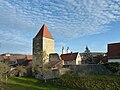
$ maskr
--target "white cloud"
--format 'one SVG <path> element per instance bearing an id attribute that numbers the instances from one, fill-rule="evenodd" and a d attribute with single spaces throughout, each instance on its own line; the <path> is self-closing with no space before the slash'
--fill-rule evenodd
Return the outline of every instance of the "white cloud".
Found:
<path id="1" fill-rule="evenodd" d="M 0 0 L 0 11 L 3 13 L 0 13 L 0 32 L 1 36 L 0 36 L 2 39 L 0 41 L 5 42 L 9 39 L 9 43 L 13 43 L 13 41 L 17 44 L 27 45 L 31 43 L 33 38 L 41 26 L 44 22 L 46 23 L 50 31 L 55 38 L 59 39 L 59 37 L 62 38 L 69 39 L 78 38 L 87 35 L 97 34 L 105 31 L 109 29 L 109 24 L 113 21 L 115 21 L 120 20 L 120 0 L 31 0 Z"/>

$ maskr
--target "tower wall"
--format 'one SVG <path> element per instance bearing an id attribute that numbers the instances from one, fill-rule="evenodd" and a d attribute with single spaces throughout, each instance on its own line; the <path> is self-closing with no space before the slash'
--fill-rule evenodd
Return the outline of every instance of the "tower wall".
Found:
<path id="1" fill-rule="evenodd" d="M 43 49 L 42 46 L 43 48 L 42 41 L 43 41 L 42 38 L 43 37 L 39 38 L 34 38 L 33 41 L 33 59 L 34 61 L 41 60 L 40 54 Z M 40 63 L 41 63 L 41 62 L 40 61 Z"/>
<path id="2" fill-rule="evenodd" d="M 33 54 L 37 54 L 38 52 L 43 51 L 43 43 L 42 45 L 43 41 L 42 38 L 34 38 L 33 41 Z"/>
<path id="3" fill-rule="evenodd" d="M 43 37 L 43 51 L 47 51 L 46 52 L 49 56 L 50 53 L 54 53 L 54 40 L 52 39 L 47 38 Z"/>
<path id="4" fill-rule="evenodd" d="M 40 61 L 44 61 L 42 60 L 43 56 L 47 56 L 44 58 L 46 58 L 46 62 L 50 61 L 49 60 L 49 55 L 50 53 L 54 53 L 54 40 L 52 36 L 48 30 L 45 24 L 44 23 L 42 27 L 33 40 L 33 60 Z M 43 53 L 46 54 L 48 55 L 43 55 Z"/>
<path id="5" fill-rule="evenodd" d="M 48 59 L 45 61 L 48 62 L 49 61 L 49 55 L 50 53 L 54 53 L 54 40 L 52 39 L 47 38 L 43 37 L 39 38 L 41 37 L 37 38 L 39 37 L 33 39 L 33 60 L 41 60 L 41 59 L 40 55 L 42 51 L 45 51 L 48 57 Z"/>

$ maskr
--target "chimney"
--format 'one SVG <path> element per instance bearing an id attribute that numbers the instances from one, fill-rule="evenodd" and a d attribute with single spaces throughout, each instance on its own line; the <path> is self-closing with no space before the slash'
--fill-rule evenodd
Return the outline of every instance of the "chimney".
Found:
<path id="1" fill-rule="evenodd" d="M 65 54 L 65 51 L 63 46 L 62 49 L 62 54 Z"/>
<path id="2" fill-rule="evenodd" d="M 67 47 L 67 53 L 70 53 L 69 47 Z"/>

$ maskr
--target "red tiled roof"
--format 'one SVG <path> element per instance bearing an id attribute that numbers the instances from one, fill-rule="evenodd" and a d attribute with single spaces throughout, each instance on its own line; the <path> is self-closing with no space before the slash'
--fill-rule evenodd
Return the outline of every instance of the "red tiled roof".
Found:
<path id="1" fill-rule="evenodd" d="M 61 66 L 62 65 L 62 61 L 61 60 L 59 61 L 51 61 L 46 64 L 47 67 L 55 69 L 59 69 Z"/>
<path id="2" fill-rule="evenodd" d="M 48 65 L 46 66 L 51 67 L 58 63 L 60 61 L 51 61 L 46 64 Z"/>
<path id="3" fill-rule="evenodd" d="M 0 61 L 3 60 L 4 60 L 4 56 L 0 56 Z"/>
<path id="4" fill-rule="evenodd" d="M 12 60 L 25 59 L 26 56 L 24 55 L 16 55 L 14 56 L 10 56 L 9 59 Z"/>
<path id="5" fill-rule="evenodd" d="M 40 37 L 38 36 L 43 37 L 44 37 L 48 38 L 53 39 L 53 38 L 49 31 L 48 30 L 48 29 L 44 23 L 42 27 L 36 36 L 36 37 Z"/>
<path id="6" fill-rule="evenodd" d="M 76 60 L 78 53 L 78 52 L 74 53 L 71 53 L 61 54 L 61 56 L 60 56 L 62 60 L 68 61 L 71 60 Z"/>
<path id="7" fill-rule="evenodd" d="M 9 56 L 0 56 L 0 60 L 10 59 L 11 60 L 20 60 L 21 59 L 32 60 L 32 55 L 10 55 L 12 56 L 7 57 Z"/>
<path id="8" fill-rule="evenodd" d="M 28 55 L 26 56 L 27 60 L 30 60 L 31 62 L 32 58 L 32 55 Z"/>

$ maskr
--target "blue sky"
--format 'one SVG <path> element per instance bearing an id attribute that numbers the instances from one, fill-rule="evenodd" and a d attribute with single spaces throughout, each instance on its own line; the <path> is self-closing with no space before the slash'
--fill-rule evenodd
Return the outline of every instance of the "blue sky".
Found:
<path id="1" fill-rule="evenodd" d="M 110 43 L 116 42 L 120 42 L 120 0 L 0 0 L 0 53 L 4 53 L 8 52 L 12 53 L 16 53 L 31 54 L 32 52 L 32 40 L 43 24 L 45 22 L 49 30 L 53 36 L 55 40 L 55 46 L 56 52 L 61 53 L 61 49 L 63 45 L 65 48 L 66 49 L 68 45 L 69 47 L 72 52 L 83 52 L 87 44 L 89 48 L 91 51 L 106 52 L 107 52 L 107 44 Z"/>

